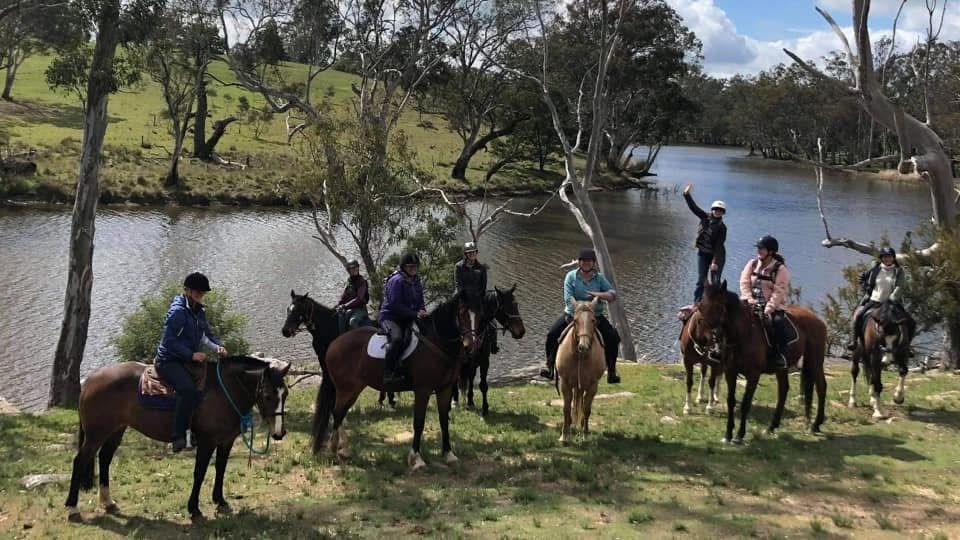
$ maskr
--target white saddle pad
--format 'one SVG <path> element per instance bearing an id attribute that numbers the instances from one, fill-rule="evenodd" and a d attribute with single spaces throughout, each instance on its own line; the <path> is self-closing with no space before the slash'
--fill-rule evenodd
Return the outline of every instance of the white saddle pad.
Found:
<path id="1" fill-rule="evenodd" d="M 384 359 L 387 345 L 387 335 L 375 334 L 368 340 L 367 353 L 370 357 L 378 359 Z M 410 342 L 401 355 L 401 359 L 405 359 L 409 357 L 417 347 L 419 343 L 419 337 L 417 332 L 413 332 Z"/>

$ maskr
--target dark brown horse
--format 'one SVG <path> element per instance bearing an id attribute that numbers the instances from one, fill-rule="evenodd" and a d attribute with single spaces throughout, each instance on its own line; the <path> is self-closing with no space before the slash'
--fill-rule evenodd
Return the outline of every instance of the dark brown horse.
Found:
<path id="1" fill-rule="evenodd" d="M 289 369 L 289 364 L 272 365 L 256 358 L 238 356 L 219 360 L 220 378 L 217 373 L 218 363 L 206 364 L 206 391 L 197 409 L 192 424 L 196 450 L 193 486 L 187 507 L 192 518 L 200 518 L 199 493 L 210 459 L 216 449 L 216 474 L 212 501 L 218 505 L 218 511 L 228 511 L 229 507 L 223 494 L 224 471 L 235 440 L 240 433 L 241 415 L 247 415 L 256 404 L 265 422 L 274 423 L 273 438 L 278 440 L 284 437 L 283 414 L 287 391 L 283 378 Z M 108 513 L 119 513 L 119 508 L 109 494 L 109 470 L 111 461 L 128 426 L 157 441 L 171 442 L 174 411 L 145 408 L 138 397 L 140 378 L 147 365 L 134 362 L 125 362 L 104 367 L 91 374 L 82 385 L 79 406 L 79 450 L 74 460 L 70 487 L 66 503 L 71 521 L 82 520 L 77 507 L 79 490 L 93 488 L 95 457 L 100 461 L 100 501 Z"/>
<path id="2" fill-rule="evenodd" d="M 487 394 L 488 390 L 487 376 L 489 368 L 492 343 L 487 337 L 487 329 L 496 321 L 504 331 L 509 330 L 513 339 L 521 339 L 525 333 L 525 329 L 514 294 L 516 285 L 506 291 L 495 287 L 495 291 L 488 291 L 483 300 L 483 313 L 479 321 L 473 352 L 466 352 L 460 374 L 459 390 L 465 392 L 468 409 L 474 409 L 474 379 L 479 369 L 479 386 L 482 396 L 481 415 L 486 418 L 489 410 Z M 454 403 L 458 403 L 459 393 L 455 387 L 453 397 Z"/>
<path id="3" fill-rule="evenodd" d="M 746 422 L 760 375 L 764 373 L 776 373 L 778 392 L 776 408 L 768 430 L 772 432 L 779 427 L 789 387 L 786 370 L 774 370 L 768 363 L 768 348 L 762 322 L 753 314 L 750 306 L 735 294 L 726 290 L 726 280 L 719 285 L 707 284 L 699 309 L 707 330 L 720 329 L 726 340 L 723 359 L 727 390 L 727 422 L 724 441 L 741 444 L 745 435 Z M 826 380 L 824 370 L 824 358 L 826 350 L 826 325 L 812 312 L 802 306 L 787 306 L 786 312 L 795 324 L 798 336 L 786 351 L 787 363 L 801 369 L 801 384 L 805 401 L 805 416 L 809 424 L 814 386 L 818 396 L 818 413 L 810 428 L 813 433 L 818 433 L 823 422 L 826 393 Z M 740 423 L 737 435 L 733 437 L 734 417 L 736 401 L 736 382 L 738 374 L 743 374 L 747 380 L 740 412 Z"/>
<path id="4" fill-rule="evenodd" d="M 864 325 L 862 342 L 854 354 L 851 367 L 851 386 L 848 407 L 856 407 L 856 383 L 860 368 L 860 362 L 869 374 L 871 387 L 871 404 L 874 410 L 872 418 L 881 419 L 886 417 L 880 406 L 880 396 L 882 389 L 882 373 L 884 365 L 894 363 L 898 366 L 899 382 L 893 399 L 896 404 L 902 404 L 904 400 L 904 385 L 908 370 L 909 350 L 914 331 L 914 322 L 904 313 L 898 313 L 891 302 L 887 302 L 868 313 Z"/>
<path id="5" fill-rule="evenodd" d="M 705 410 L 709 414 L 719 402 L 719 390 L 717 386 L 717 380 L 722 370 L 720 364 L 709 361 L 708 356 L 711 345 L 711 337 L 710 332 L 705 331 L 699 311 L 693 311 L 692 315 L 683 325 L 679 341 L 686 378 L 686 396 L 683 411 L 683 415 L 691 414 L 691 396 L 695 366 L 700 365 L 700 378 L 696 400 L 697 404 L 703 403 L 703 391 L 708 369 L 709 369 L 709 390 L 708 403 Z"/>
<path id="6" fill-rule="evenodd" d="M 348 411 L 365 388 L 369 387 L 382 391 L 412 391 L 414 395 L 414 438 L 407 462 L 414 471 L 426 466 L 419 451 L 427 406 L 431 395 L 436 394 L 442 438 L 443 454 L 448 464 L 458 461 L 450 446 L 448 427 L 450 405 L 454 386 L 458 381 L 461 353 L 473 346 L 473 331 L 460 329 L 461 298 L 457 295 L 438 307 L 418 324 L 422 332 L 419 345 L 405 361 L 407 368 L 407 385 L 386 387 L 383 383 L 384 360 L 370 357 L 367 353 L 368 341 L 376 332 L 368 327 L 352 330 L 335 339 L 327 351 L 324 381 L 330 379 L 331 387 L 322 386 L 318 392 L 313 432 L 313 450 L 316 455 L 322 451 L 331 417 L 333 422 L 330 450 L 342 458 L 349 455 L 349 447 L 342 423 Z"/>

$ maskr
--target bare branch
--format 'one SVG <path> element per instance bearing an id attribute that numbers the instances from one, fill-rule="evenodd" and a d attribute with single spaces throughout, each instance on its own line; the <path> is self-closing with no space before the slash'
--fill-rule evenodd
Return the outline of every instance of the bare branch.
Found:
<path id="1" fill-rule="evenodd" d="M 829 24 L 840 39 L 850 62 L 852 69 L 859 63 L 858 57 L 853 54 L 848 40 L 845 34 L 830 14 L 823 10 L 819 7 L 815 7 L 815 9 Z"/>
<path id="2" fill-rule="evenodd" d="M 824 213 L 822 200 L 823 184 L 823 171 L 822 167 L 817 167 L 815 171 L 817 183 L 817 201 L 819 213 L 825 230 L 825 236 L 826 240 L 830 240 L 831 236 L 826 218 Z M 822 140 L 818 137 L 817 142 L 819 161 L 823 163 L 823 153 Z"/>

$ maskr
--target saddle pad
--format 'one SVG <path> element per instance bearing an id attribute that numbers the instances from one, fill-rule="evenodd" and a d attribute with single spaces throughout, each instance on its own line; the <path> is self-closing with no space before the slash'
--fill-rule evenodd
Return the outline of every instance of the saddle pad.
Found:
<path id="1" fill-rule="evenodd" d="M 175 390 L 161 379 L 154 365 L 150 365 L 145 369 L 140 378 L 140 393 L 144 396 L 175 396 Z"/>
<path id="2" fill-rule="evenodd" d="M 169 410 L 175 408 L 176 396 L 175 390 L 161 378 L 154 365 L 148 365 L 141 375 L 138 387 L 138 399 L 145 408 Z M 188 371 L 196 384 L 199 391 L 204 392 L 206 377 L 206 365 L 202 364 L 188 365 Z"/>
<path id="3" fill-rule="evenodd" d="M 799 332 L 794 322 L 788 313 L 784 312 L 784 318 L 786 322 L 783 329 L 786 347 L 789 347 L 799 339 Z M 772 337 L 766 325 L 762 325 L 764 329 L 764 336 L 769 347 L 772 346 Z"/>
<path id="4" fill-rule="evenodd" d="M 387 343 L 387 336 L 380 334 L 373 334 L 368 342 L 367 349 L 367 353 L 371 358 L 380 359 L 385 359 Z M 412 332 L 411 338 L 409 343 L 401 355 L 401 359 L 405 359 L 409 357 L 417 347 L 419 343 L 419 336 L 417 332 Z"/>

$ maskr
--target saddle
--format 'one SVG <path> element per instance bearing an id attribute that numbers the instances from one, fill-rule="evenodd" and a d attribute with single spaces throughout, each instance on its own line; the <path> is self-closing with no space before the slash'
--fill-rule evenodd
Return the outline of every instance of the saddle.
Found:
<path id="1" fill-rule="evenodd" d="M 377 333 L 371 336 L 367 344 L 367 355 L 376 359 L 385 359 L 386 352 L 388 341 L 388 335 Z M 404 340 L 406 344 L 399 358 L 401 360 L 405 360 L 415 351 L 419 344 L 420 340 L 418 331 L 415 328 L 411 331 L 406 333 Z"/>
<path id="2" fill-rule="evenodd" d="M 569 323 L 561 333 L 558 339 L 557 343 L 562 343 L 564 339 L 574 326 L 573 322 Z M 605 348 L 605 343 L 602 335 L 599 330 L 595 328 L 595 336 L 601 346 Z"/>
<path id="3" fill-rule="evenodd" d="M 141 375 L 138 388 L 138 398 L 145 407 L 159 409 L 171 409 L 175 407 L 176 391 L 160 375 L 157 371 L 155 365 L 148 365 Z M 185 365 L 199 392 L 204 392 L 206 384 L 207 367 L 205 362 L 190 362 Z"/>
<path id="4" fill-rule="evenodd" d="M 794 321 L 788 313 L 784 310 L 779 329 L 785 350 L 799 339 L 799 332 Z M 768 325 L 761 318 L 761 325 L 764 331 L 764 337 L 769 348 L 773 348 L 775 339 L 774 330 L 775 321 Z"/>

